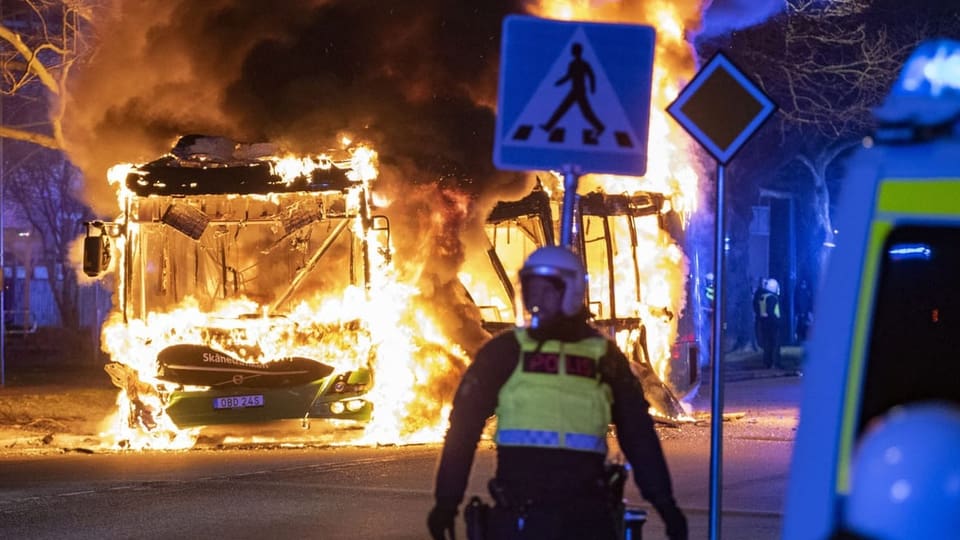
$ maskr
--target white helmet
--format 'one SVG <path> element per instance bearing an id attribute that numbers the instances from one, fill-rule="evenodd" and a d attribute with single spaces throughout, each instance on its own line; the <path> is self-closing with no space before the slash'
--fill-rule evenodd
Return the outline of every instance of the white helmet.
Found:
<path id="1" fill-rule="evenodd" d="M 842 514 L 843 526 L 847 532 L 875 540 L 898 540 L 920 538 L 955 538 L 960 530 L 960 421 L 960 407 L 944 402 L 910 403 L 892 410 L 868 429 L 858 444 L 851 470 L 852 485 Z"/>
<path id="2" fill-rule="evenodd" d="M 779 284 L 777 280 L 773 278 L 770 278 L 764 281 L 764 289 L 771 293 L 779 294 L 780 290 Z"/>
<path id="3" fill-rule="evenodd" d="M 564 289 L 561 305 L 561 312 L 567 316 L 572 316 L 577 314 L 583 309 L 587 280 L 585 269 L 579 256 L 568 249 L 557 246 L 548 246 L 539 248 L 529 255 L 520 271 L 521 284 L 529 276 L 545 276 L 559 279 L 563 283 Z"/>

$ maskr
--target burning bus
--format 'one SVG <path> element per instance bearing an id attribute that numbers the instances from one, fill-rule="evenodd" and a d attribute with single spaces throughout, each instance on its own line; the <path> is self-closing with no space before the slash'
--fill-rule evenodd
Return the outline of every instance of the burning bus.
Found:
<path id="1" fill-rule="evenodd" d="M 112 360 L 105 367 L 119 392 L 120 429 L 157 438 L 176 438 L 192 426 L 316 418 L 362 421 L 370 419 L 373 404 L 366 398 L 373 381 L 371 363 L 377 349 L 369 329 L 357 312 L 371 284 L 371 272 L 389 264 L 389 221 L 371 212 L 370 185 L 376 174 L 371 149 L 356 147 L 325 155 L 279 158 L 277 147 L 267 144 L 243 145 L 218 137 L 186 136 L 165 157 L 139 166 L 125 165 L 112 168 L 109 180 L 119 186 L 121 215 L 113 222 L 88 222 L 84 241 L 83 270 L 90 277 L 110 276 L 115 286 L 114 310 L 103 329 L 103 347 Z"/>
<path id="2" fill-rule="evenodd" d="M 587 302 L 597 327 L 615 340 L 627 356 L 658 418 L 675 420 L 686 416 L 679 399 L 696 391 L 700 383 L 697 343 L 676 343 L 677 328 L 694 324 L 676 308 L 682 305 L 685 258 L 679 246 L 683 241 L 682 218 L 669 197 L 661 193 L 635 190 L 628 193 L 610 194 L 597 190 L 578 197 L 574 217 L 573 247 L 583 257 L 589 276 Z M 478 305 L 484 325 L 490 331 L 502 330 L 515 324 L 515 277 L 527 256 L 540 246 L 556 244 L 559 226 L 558 197 L 550 195 L 539 182 L 534 190 L 521 200 L 497 203 L 486 221 L 487 249 L 476 253 L 469 265 L 473 272 L 460 274 L 469 295 Z M 488 267 L 486 272 L 474 270 Z"/>
<path id="3" fill-rule="evenodd" d="M 360 442 L 437 440 L 442 434 L 443 403 L 435 374 L 457 374 L 468 362 L 466 353 L 435 330 L 415 307 L 416 288 L 399 282 L 392 271 L 389 219 L 376 213 L 370 188 L 376 176 L 373 151 L 360 146 L 316 156 L 284 157 L 274 145 L 240 144 L 219 137 L 186 136 L 166 156 L 142 165 L 119 165 L 110 170 L 110 181 L 118 187 L 120 213 L 116 221 L 87 223 L 82 270 L 89 276 L 114 280 L 114 308 L 102 330 L 102 347 L 111 360 L 105 368 L 120 391 L 113 429 L 118 445 L 159 448 L 192 447 L 202 427 L 226 424 L 251 424 L 282 420 L 343 420 L 365 427 Z M 685 416 L 680 399 L 694 391 L 699 383 L 696 354 L 677 354 L 675 341 L 684 301 L 685 258 L 682 252 L 682 217 L 670 195 L 635 189 L 621 195 L 595 191 L 578 198 L 575 243 L 590 272 L 589 305 L 597 324 L 624 349 L 659 419 L 676 420 Z M 482 243 L 471 242 L 459 276 L 487 331 L 494 332 L 518 322 L 513 277 L 527 255 L 539 246 L 555 243 L 559 200 L 540 187 L 519 201 L 497 203 L 486 221 Z"/>

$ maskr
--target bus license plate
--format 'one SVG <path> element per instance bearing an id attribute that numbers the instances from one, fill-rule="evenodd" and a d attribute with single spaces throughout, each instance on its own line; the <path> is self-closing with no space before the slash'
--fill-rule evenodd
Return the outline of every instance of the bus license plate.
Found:
<path id="1" fill-rule="evenodd" d="M 213 399 L 213 405 L 214 409 L 229 409 L 255 407 L 260 407 L 264 406 L 264 399 L 263 395 L 240 395 L 236 396 L 218 397 Z"/>

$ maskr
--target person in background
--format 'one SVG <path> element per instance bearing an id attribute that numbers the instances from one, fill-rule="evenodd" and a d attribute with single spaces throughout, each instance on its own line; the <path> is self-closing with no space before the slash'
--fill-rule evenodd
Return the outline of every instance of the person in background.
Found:
<path id="1" fill-rule="evenodd" d="M 778 366 L 780 362 L 780 346 L 779 333 L 780 325 L 779 284 L 776 279 L 768 278 L 764 283 L 764 288 L 755 305 L 755 311 L 759 319 L 760 341 L 763 352 L 763 362 L 765 367 L 769 369 Z"/>
<path id="2" fill-rule="evenodd" d="M 704 291 L 703 292 L 704 307 L 711 312 L 713 311 L 715 299 L 715 278 L 713 272 L 708 272 L 705 277 Z"/>
<path id="3" fill-rule="evenodd" d="M 551 246 L 535 250 L 519 272 L 523 302 L 531 318 L 529 327 L 518 327 L 493 337 L 478 352 L 464 374 L 456 393 L 435 480 L 435 504 L 426 522 L 433 540 L 452 538 L 458 507 L 462 503 L 477 444 L 489 416 L 496 414 L 497 469 L 489 488 L 495 502 L 486 523 L 487 539 L 616 540 L 619 520 L 606 473 L 608 427 L 614 423 L 619 446 L 631 465 L 639 491 L 665 522 L 667 536 L 673 540 L 687 539 L 687 520 L 674 498 L 669 471 L 640 383 L 631 371 L 624 354 L 588 322 L 590 315 L 585 307 L 586 273 L 579 256 L 566 248 Z"/>

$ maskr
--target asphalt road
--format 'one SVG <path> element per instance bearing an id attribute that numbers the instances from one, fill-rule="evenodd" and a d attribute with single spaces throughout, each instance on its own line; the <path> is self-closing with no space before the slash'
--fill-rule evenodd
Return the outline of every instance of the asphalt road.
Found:
<path id="1" fill-rule="evenodd" d="M 431 488 L 439 445 L 369 448 L 307 446 L 294 448 L 272 445 L 202 448 L 181 452 L 73 453 L 0 457 L 0 538 L 232 538 L 404 539 L 425 538 L 424 519 L 432 503 Z M 796 376 L 740 380 L 725 385 L 724 459 L 722 535 L 726 540 L 778 538 L 801 379 Z M 659 429 L 671 468 L 678 500 L 689 515 L 692 538 L 707 538 L 709 449 L 709 396 L 705 390 L 695 403 L 698 422 Z M 488 442 L 481 445 L 468 491 L 480 494 L 493 468 L 493 452 Z M 654 514 L 644 528 L 644 538 L 662 538 L 662 527 Z M 627 499 L 643 504 L 633 485 L 628 487 Z"/>

